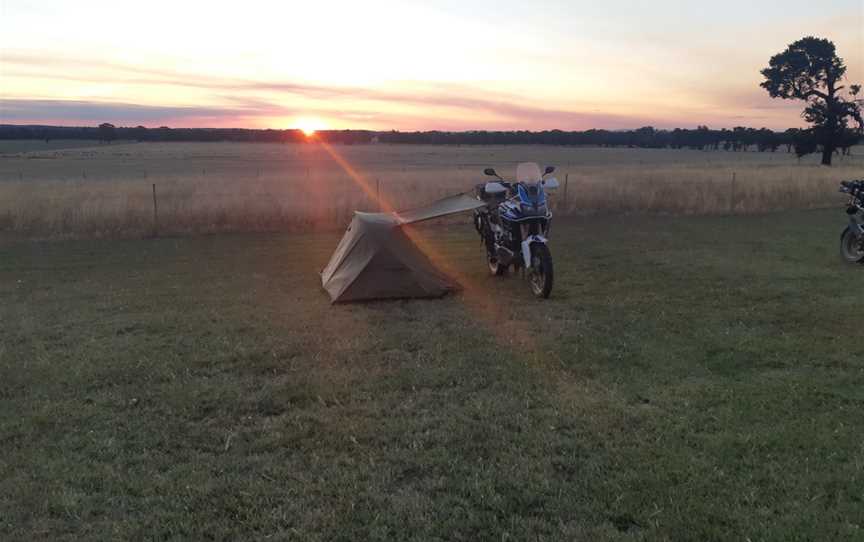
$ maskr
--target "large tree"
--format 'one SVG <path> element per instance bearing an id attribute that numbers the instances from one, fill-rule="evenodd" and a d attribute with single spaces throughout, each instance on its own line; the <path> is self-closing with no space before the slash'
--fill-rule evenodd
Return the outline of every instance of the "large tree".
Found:
<path id="1" fill-rule="evenodd" d="M 813 126 L 806 132 L 810 140 L 810 145 L 796 146 L 802 155 L 822 148 L 822 165 L 831 165 L 832 155 L 847 135 L 850 121 L 857 123 L 855 130 L 859 135 L 864 128 L 861 103 L 857 96 L 861 89 L 861 85 L 852 85 L 847 89 L 843 83 L 846 71 L 845 63 L 836 53 L 835 45 L 830 40 L 811 37 L 805 37 L 789 45 L 787 49 L 771 58 L 768 67 L 760 71 L 766 80 L 760 84 L 774 98 L 804 100 L 807 104 L 801 116 Z"/>

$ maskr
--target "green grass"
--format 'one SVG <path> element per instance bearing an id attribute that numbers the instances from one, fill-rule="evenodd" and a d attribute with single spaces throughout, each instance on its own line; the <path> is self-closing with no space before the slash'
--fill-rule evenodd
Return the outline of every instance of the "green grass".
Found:
<path id="1" fill-rule="evenodd" d="M 860 325 L 862 269 L 843 265 L 837 252 L 843 211 L 813 211 L 733 218 L 594 218 L 556 223 L 552 233 L 557 279 L 552 299 L 537 302 L 520 279 L 488 277 L 471 226 L 423 229 L 475 287 L 450 298 L 330 306 L 316 276 L 339 239 L 334 235 L 259 234 L 149 240 L 56 242 L 9 245 L 0 249 L 0 539 L 87 539 L 500 540 L 860 540 L 864 535 L 864 349 Z"/>

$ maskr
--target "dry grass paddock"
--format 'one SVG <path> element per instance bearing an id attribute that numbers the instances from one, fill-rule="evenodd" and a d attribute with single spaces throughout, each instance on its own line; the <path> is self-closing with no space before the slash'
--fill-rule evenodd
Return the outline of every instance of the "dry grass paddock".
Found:
<path id="1" fill-rule="evenodd" d="M 557 213 L 745 214 L 779 210 L 823 207 L 839 203 L 835 185 L 843 178 L 864 177 L 864 159 L 857 155 L 840 158 L 832 169 L 819 166 L 815 157 L 800 159 L 786 153 L 584 148 L 537 146 L 425 146 L 391 145 L 332 146 L 330 152 L 320 144 L 293 145 L 226 143 L 118 143 L 104 145 L 75 142 L 0 142 L 0 230 L 26 237 L 143 236 L 154 229 L 152 185 L 156 184 L 159 226 L 160 233 L 326 229 L 343 227 L 354 210 L 377 210 L 375 192 L 397 208 L 412 207 L 445 195 L 464 190 L 483 180 L 482 169 L 490 165 L 511 176 L 520 160 L 557 165 L 559 181 L 569 180 L 567 188 L 556 195 Z M 361 177 L 370 189 L 363 191 L 352 174 Z"/>

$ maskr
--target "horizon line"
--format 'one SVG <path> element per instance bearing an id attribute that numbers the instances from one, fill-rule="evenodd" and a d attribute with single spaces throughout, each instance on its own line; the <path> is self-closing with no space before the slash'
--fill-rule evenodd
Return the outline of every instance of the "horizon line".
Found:
<path id="1" fill-rule="evenodd" d="M 695 127 L 690 128 L 681 126 L 670 128 L 657 127 L 650 124 L 631 128 L 593 128 L 569 130 L 558 128 L 530 129 L 489 129 L 481 128 L 456 130 L 440 129 L 419 129 L 409 130 L 387 129 L 343 128 L 329 128 L 315 129 L 314 133 L 358 132 L 375 133 L 449 133 L 458 134 L 483 132 L 492 133 L 530 133 L 561 132 L 566 133 L 595 131 L 618 132 L 630 132 L 652 127 L 653 131 L 697 130 L 704 125 L 710 131 L 732 131 L 736 128 L 745 128 L 759 130 L 769 130 L 773 132 L 781 132 L 806 129 L 792 126 L 781 130 L 769 128 L 764 126 L 757 128 L 753 125 L 738 125 L 731 127 L 712 128 L 706 124 L 697 123 Z M 196 126 L 147 126 L 142 124 L 134 125 L 117 125 L 107 121 L 94 125 L 72 124 L 22 124 L 0 123 L 0 128 L 48 128 L 71 129 L 98 129 L 101 124 L 110 124 L 117 129 L 135 129 L 158 130 L 162 129 L 179 130 L 197 130 L 208 131 L 231 130 L 290 132 L 304 133 L 304 129 L 297 127 L 287 128 L 222 126 L 218 127 Z"/>

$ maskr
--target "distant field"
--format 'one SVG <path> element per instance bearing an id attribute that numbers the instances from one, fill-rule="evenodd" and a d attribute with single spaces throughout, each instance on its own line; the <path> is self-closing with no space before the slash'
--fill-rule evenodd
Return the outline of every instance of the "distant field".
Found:
<path id="1" fill-rule="evenodd" d="M 855 320 L 861 308 L 861 268 L 841 264 L 836 244 L 845 219 L 842 209 L 732 217 L 599 217 L 562 219 L 551 232 L 557 284 L 549 301 L 536 301 L 519 278 L 490 278 L 471 226 L 422 228 L 421 232 L 462 275 L 464 292 L 442 299 L 331 306 L 317 276 L 338 241 L 337 233 L 216 235 L 148 240 L 95 240 L 20 244 L 0 248 L 0 540 L 526 540 L 861 541 L 864 528 L 864 347 Z"/>
<path id="2" fill-rule="evenodd" d="M 835 168 L 819 167 L 815 156 L 800 160 L 786 153 L 552 147 L 548 146 L 416 146 L 388 145 L 334 146 L 330 153 L 321 145 L 214 143 L 121 143 L 62 149 L 62 142 L 0 142 L 0 230 L 33 237 L 96 236 L 138 236 L 153 229 L 152 184 L 156 184 L 160 232 L 164 233 L 339 228 L 345 224 L 354 210 L 377 210 L 376 193 L 398 209 L 415 206 L 444 195 L 466 190 L 483 180 L 482 169 L 490 165 L 511 176 L 518 161 L 557 165 L 559 181 L 569 180 L 566 202 L 563 189 L 557 194 L 558 213 L 620 212 L 690 214 L 749 213 L 783 209 L 819 207 L 839 203 L 835 188 L 840 179 L 864 176 L 864 151 L 838 158 Z M 352 175 L 360 176 L 369 189 L 364 192 Z"/>
<path id="3" fill-rule="evenodd" d="M 72 139 L 70 140 L 0 140 L 0 153 L 5 154 L 10 153 L 35 152 L 91 147 L 99 146 L 100 142 L 93 140 L 84 140 Z M 120 141 L 112 143 L 115 145 L 132 142 Z"/>

